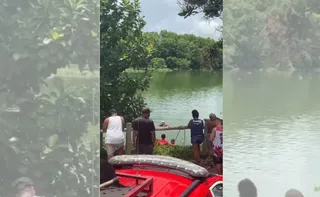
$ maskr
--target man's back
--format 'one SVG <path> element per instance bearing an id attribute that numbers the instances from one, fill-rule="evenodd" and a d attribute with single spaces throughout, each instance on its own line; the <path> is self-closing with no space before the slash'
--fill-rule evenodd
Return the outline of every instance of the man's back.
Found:
<path id="1" fill-rule="evenodd" d="M 109 119 L 109 122 L 107 130 L 110 131 L 116 132 L 118 131 L 122 132 L 123 131 L 122 124 L 122 118 L 119 116 L 111 116 L 107 119 Z"/>
<path id="2" fill-rule="evenodd" d="M 189 122 L 189 127 L 191 130 L 191 136 L 195 136 L 204 135 L 203 132 L 204 127 L 204 123 L 203 120 L 199 119 L 191 119 Z"/>
<path id="3" fill-rule="evenodd" d="M 119 116 L 112 116 L 108 118 L 108 124 L 106 136 L 106 143 L 113 144 L 123 143 L 124 142 L 123 125 L 122 118 Z"/>
<path id="4" fill-rule="evenodd" d="M 154 123 L 152 119 L 140 117 L 134 120 L 132 125 L 133 129 L 133 130 L 137 131 L 137 144 L 145 144 L 149 145 L 153 144 L 152 137 L 152 131 L 155 131 L 155 128 Z"/>
<path id="5" fill-rule="evenodd" d="M 208 119 L 207 124 L 208 131 L 204 131 L 210 133 L 211 133 L 214 127 L 215 129 L 216 125 L 215 121 L 209 120 Z"/>

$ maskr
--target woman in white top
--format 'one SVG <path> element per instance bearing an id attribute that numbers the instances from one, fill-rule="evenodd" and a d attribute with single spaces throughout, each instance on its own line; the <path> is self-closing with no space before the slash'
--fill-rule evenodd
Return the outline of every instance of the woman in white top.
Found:
<path id="1" fill-rule="evenodd" d="M 109 111 L 111 115 L 110 117 L 106 118 L 103 124 L 103 131 L 106 132 L 105 139 L 105 145 L 107 150 L 108 156 L 109 159 L 116 154 L 118 155 L 120 154 L 124 154 L 124 130 L 125 122 L 123 118 L 123 117 L 117 115 L 117 111 L 113 109 Z"/>

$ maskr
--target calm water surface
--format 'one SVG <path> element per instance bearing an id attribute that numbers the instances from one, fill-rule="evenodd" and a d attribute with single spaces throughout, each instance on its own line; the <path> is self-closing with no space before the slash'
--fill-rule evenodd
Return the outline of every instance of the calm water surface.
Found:
<path id="1" fill-rule="evenodd" d="M 191 118 L 191 112 L 194 108 L 198 110 L 202 119 L 207 118 L 211 112 L 213 112 L 222 117 L 222 101 L 223 97 L 222 88 L 222 73 L 202 72 L 183 72 L 154 72 L 150 88 L 144 95 L 147 103 L 153 112 L 152 112 L 151 117 L 157 125 L 162 121 L 164 121 L 170 126 L 185 126 Z M 190 135 L 187 130 L 185 136 L 183 131 L 180 132 L 176 131 L 165 131 L 163 132 L 157 132 L 157 138 L 159 138 L 162 133 L 166 134 L 168 139 L 177 138 L 177 144 L 183 144 L 190 145 Z"/>
<path id="2" fill-rule="evenodd" d="M 245 178 L 250 178 L 256 185 L 259 197 L 279 196 L 283 196 L 288 189 L 295 188 L 303 192 L 306 197 L 315 197 L 320 195 L 320 193 L 314 190 L 315 186 L 320 186 L 320 75 L 315 75 L 307 77 L 294 76 L 254 74 L 250 75 L 242 73 L 233 74 L 229 73 L 224 73 L 224 119 L 225 123 L 224 166 L 224 197 L 234 197 L 238 196 L 237 185 L 239 181 Z"/>

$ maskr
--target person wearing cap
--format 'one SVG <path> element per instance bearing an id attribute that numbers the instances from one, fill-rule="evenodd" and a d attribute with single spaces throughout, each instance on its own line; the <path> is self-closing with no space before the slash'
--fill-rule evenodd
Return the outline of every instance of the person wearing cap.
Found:
<path id="1" fill-rule="evenodd" d="M 155 126 L 153 121 L 150 117 L 151 110 L 146 107 L 142 109 L 142 113 L 140 117 L 134 120 L 132 124 L 133 132 L 133 144 L 136 148 L 137 154 L 153 154 L 153 149 L 156 138 L 155 137 Z"/>
<path id="2" fill-rule="evenodd" d="M 17 179 L 12 183 L 12 187 L 13 191 L 15 197 L 36 197 L 36 193 L 34 188 L 34 184 L 32 180 L 30 178 L 26 177 L 21 177 Z"/>
<path id="3" fill-rule="evenodd" d="M 108 158 L 111 158 L 115 154 L 119 155 L 124 154 L 124 133 L 125 122 L 123 117 L 117 115 L 117 111 L 114 109 L 112 109 L 108 112 L 110 113 L 110 117 L 106 118 L 103 124 L 103 132 L 106 132 L 105 142 L 105 146 L 107 150 L 108 156 Z"/>

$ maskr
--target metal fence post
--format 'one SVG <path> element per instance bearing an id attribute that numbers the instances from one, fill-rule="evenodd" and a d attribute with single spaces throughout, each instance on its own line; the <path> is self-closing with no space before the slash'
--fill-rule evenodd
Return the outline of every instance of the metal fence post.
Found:
<path id="1" fill-rule="evenodd" d="M 209 146 L 208 147 L 209 140 L 208 140 L 209 138 L 208 133 L 208 129 L 207 122 L 208 124 L 208 119 L 204 119 L 205 124 L 204 133 L 204 140 L 202 148 L 202 154 L 203 156 L 207 156 L 209 152 L 208 153 L 208 148 Z"/>
<path id="2" fill-rule="evenodd" d="M 125 153 L 129 155 L 131 155 L 132 149 L 132 123 L 126 123 L 126 133 L 125 131 L 126 135 L 125 133 L 126 138 L 125 145 Z"/>

